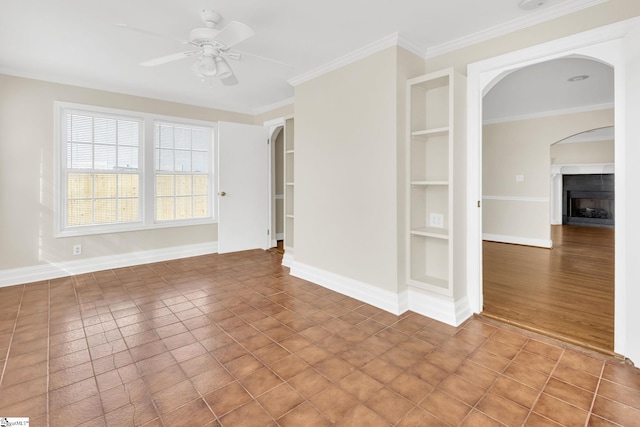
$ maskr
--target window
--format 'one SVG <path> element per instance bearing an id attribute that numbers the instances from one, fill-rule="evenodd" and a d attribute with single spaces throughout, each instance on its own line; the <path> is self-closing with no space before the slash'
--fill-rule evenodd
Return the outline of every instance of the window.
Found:
<path id="1" fill-rule="evenodd" d="M 56 176 L 56 232 L 57 236 L 91 234 L 213 222 L 212 172 L 213 124 L 117 110 L 63 103 L 57 103 L 58 125 L 56 148 L 59 161 Z"/>
<path id="2" fill-rule="evenodd" d="M 178 219 L 201 218 L 209 216 L 209 151 L 211 136 L 210 130 L 205 128 L 187 127 L 183 125 L 164 122 L 156 122 L 154 135 L 155 155 L 155 205 L 156 209 L 155 220 L 160 221 L 168 221 Z"/>

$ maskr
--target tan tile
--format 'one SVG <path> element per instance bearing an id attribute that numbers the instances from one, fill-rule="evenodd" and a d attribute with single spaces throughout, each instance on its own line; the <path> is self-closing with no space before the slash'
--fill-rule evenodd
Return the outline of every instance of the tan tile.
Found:
<path id="1" fill-rule="evenodd" d="M 221 424 L 225 426 L 241 426 L 246 424 L 247 420 L 251 420 L 251 423 L 257 426 L 276 426 L 276 424 L 269 424 L 274 420 L 269 415 L 259 404 L 254 401 L 251 401 L 233 410 L 222 417 L 220 419 Z"/>
<path id="2" fill-rule="evenodd" d="M 220 417 L 238 408 L 251 400 L 251 397 L 238 382 L 232 382 L 219 389 L 204 396 L 205 401 L 218 417 Z"/>
<path id="3" fill-rule="evenodd" d="M 475 409 L 480 411 L 494 419 L 508 426 L 515 426 L 522 425 L 529 412 L 528 409 L 519 405 L 513 401 L 496 394 L 490 392 L 485 395 L 478 403 L 475 407 Z"/>
<path id="4" fill-rule="evenodd" d="M 283 382 L 277 375 L 267 368 L 261 368 L 257 370 L 239 380 L 246 390 L 255 398 L 270 390 Z"/>
<path id="5" fill-rule="evenodd" d="M 341 419 L 337 420 L 335 424 L 337 426 L 350 426 L 385 427 L 390 427 L 392 424 L 363 404 L 359 404 L 346 412 Z"/>
<path id="6" fill-rule="evenodd" d="M 410 401 L 416 404 L 420 402 L 430 393 L 434 390 L 434 387 L 428 383 L 413 375 L 402 373 L 388 384 L 387 386 L 394 391 Z"/>
<path id="7" fill-rule="evenodd" d="M 374 394 L 365 402 L 366 406 L 390 422 L 394 424 L 407 414 L 415 405 L 411 402 L 403 397 L 387 388 L 382 388 Z"/>
<path id="8" fill-rule="evenodd" d="M 366 374 L 358 370 L 342 378 L 338 383 L 339 387 L 346 391 L 358 399 L 363 402 L 368 400 L 374 394 L 384 387 L 384 385 Z"/>
<path id="9" fill-rule="evenodd" d="M 49 393 L 49 408 L 52 410 L 56 410 L 63 407 L 97 394 L 98 394 L 98 389 L 94 378 L 88 378 L 88 379 L 74 383 L 64 387 L 59 388 Z"/>
<path id="10" fill-rule="evenodd" d="M 337 357 L 332 357 L 324 360 L 314 365 L 314 368 L 324 375 L 330 380 L 336 382 L 347 375 L 354 371 L 356 369 L 352 365 L 345 361 Z"/>
<path id="11" fill-rule="evenodd" d="M 545 417 L 564 425 L 584 425 L 587 420 L 588 412 L 571 405 L 547 394 L 543 393 L 539 398 L 534 407 L 533 411 Z"/>
<path id="12" fill-rule="evenodd" d="M 289 355 L 269 365 L 270 368 L 283 379 L 287 380 L 293 377 L 309 367 L 309 365 L 294 355 Z"/>
<path id="13" fill-rule="evenodd" d="M 178 427 L 182 426 L 186 427 L 197 426 L 204 426 L 210 422 L 214 421 L 215 417 L 204 400 L 202 399 L 197 399 L 177 409 L 162 416 L 164 424 L 174 427 Z"/>
<path id="14" fill-rule="evenodd" d="M 288 380 L 287 382 L 299 392 L 303 396 L 308 399 L 331 385 L 331 382 L 324 376 L 311 367 L 309 367 Z"/>
<path id="15" fill-rule="evenodd" d="M 454 397 L 455 397 L 468 405 L 472 406 L 476 404 L 486 391 L 487 390 L 472 383 L 457 375 L 453 374 L 445 379 L 438 387 L 438 388 Z"/>
<path id="16" fill-rule="evenodd" d="M 205 395 L 218 389 L 234 381 L 235 379 L 228 371 L 221 366 L 213 367 L 191 378 L 191 382 L 202 395 Z"/>
<path id="17" fill-rule="evenodd" d="M 283 427 L 329 427 L 332 423 L 326 418 L 316 409 L 312 405 L 307 402 L 303 402 L 292 410 L 279 419 L 277 420 L 279 425 Z"/>
<path id="18" fill-rule="evenodd" d="M 257 370 L 264 367 L 262 363 L 253 356 L 249 354 L 240 357 L 229 362 L 224 365 L 228 371 L 238 379 L 248 375 Z"/>
<path id="19" fill-rule="evenodd" d="M 153 401 L 154 401 L 157 408 L 161 415 L 170 412 L 187 403 L 198 398 L 199 394 L 190 381 L 186 380 L 172 386 L 172 387 L 152 394 Z"/>
<path id="20" fill-rule="evenodd" d="M 449 425 L 437 418 L 433 415 L 427 411 L 419 407 L 416 407 L 407 414 L 397 425 L 397 427 L 421 427 L 425 426 L 434 427 L 444 427 Z"/>
<path id="21" fill-rule="evenodd" d="M 598 386 L 599 378 L 567 366 L 560 365 L 553 371 L 552 378 L 556 378 L 564 382 L 586 390 L 593 393 Z"/>
<path id="22" fill-rule="evenodd" d="M 304 398 L 296 390 L 286 383 L 283 383 L 261 395 L 257 400 L 268 413 L 276 420 L 303 402 Z"/>
<path id="23" fill-rule="evenodd" d="M 143 425 L 158 418 L 158 414 L 151 400 L 146 400 L 128 404 L 104 415 L 108 427 L 112 427 L 110 426 L 116 427 L 128 425 Z"/>
<path id="24" fill-rule="evenodd" d="M 602 376 L 602 377 L 612 382 L 620 384 L 635 389 L 640 389 L 640 370 L 630 366 L 617 362 L 606 362 Z"/>
<path id="25" fill-rule="evenodd" d="M 502 427 L 505 425 L 488 416 L 481 412 L 474 409 L 471 412 L 459 426 L 463 427 Z"/>
<path id="26" fill-rule="evenodd" d="M 537 354 L 526 351 L 521 351 L 514 359 L 515 362 L 536 370 L 544 374 L 550 374 L 554 368 L 557 362 L 553 360 Z"/>
<path id="27" fill-rule="evenodd" d="M 100 399 L 97 394 L 87 398 L 55 410 L 50 410 L 49 417 L 49 427 L 59 427 L 69 426 L 69 420 L 73 420 L 73 424 L 80 424 L 103 416 L 103 411 Z"/>
<path id="28" fill-rule="evenodd" d="M 349 410 L 359 404 L 358 400 L 346 392 L 334 385 L 330 385 L 319 393 L 309 399 L 330 421 L 334 423 L 338 420 L 342 419 Z"/>
<path id="29" fill-rule="evenodd" d="M 632 426 L 637 424 L 640 419 L 640 410 L 615 401 L 610 400 L 601 396 L 597 396 L 593 404 L 592 413 L 606 420 L 614 422 L 624 426 Z"/>
<path id="30" fill-rule="evenodd" d="M 594 394 L 586 390 L 571 385 L 552 377 L 549 381 L 544 389 L 544 392 L 550 395 L 584 410 L 589 411 L 593 400 Z"/>
<path id="31" fill-rule="evenodd" d="M 501 376 L 496 380 L 491 389 L 491 392 L 497 395 L 507 398 L 528 409 L 531 409 L 539 394 L 539 391 L 522 383 L 505 376 Z"/>
<path id="32" fill-rule="evenodd" d="M 390 382 L 403 372 L 401 369 L 382 360 L 378 359 L 374 359 L 369 363 L 362 367 L 361 370 L 383 384 Z"/>

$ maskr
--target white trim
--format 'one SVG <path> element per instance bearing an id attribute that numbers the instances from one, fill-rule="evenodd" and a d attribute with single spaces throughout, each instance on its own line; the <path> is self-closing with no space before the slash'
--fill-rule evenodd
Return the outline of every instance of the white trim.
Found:
<path id="1" fill-rule="evenodd" d="M 539 197 L 531 197 L 509 196 L 493 196 L 483 195 L 482 198 L 484 200 L 507 201 L 522 202 L 545 203 L 549 203 L 549 198 Z"/>
<path id="2" fill-rule="evenodd" d="M 280 240 L 283 240 L 284 238 L 284 233 L 276 233 L 276 242 Z"/>
<path id="3" fill-rule="evenodd" d="M 604 110 L 614 109 L 614 102 L 610 103 L 606 103 L 572 108 L 539 112 L 514 116 L 503 117 L 494 119 L 483 120 L 483 125 L 487 125 L 517 121 L 543 118 L 571 114 L 583 113 L 588 112 Z"/>
<path id="4" fill-rule="evenodd" d="M 624 297 L 629 286 L 626 273 L 627 259 L 624 231 L 626 227 L 625 197 L 627 185 L 623 157 L 627 145 L 632 142 L 626 140 L 625 132 L 630 113 L 626 107 L 625 51 L 623 47 L 624 38 L 640 24 L 640 16 L 627 20 L 492 58 L 468 65 L 468 154 L 467 158 L 468 178 L 468 200 L 475 205 L 482 192 L 482 97 L 488 87 L 498 81 L 499 76 L 519 68 L 564 56 L 579 55 L 598 59 L 613 66 L 615 74 L 615 96 L 616 206 L 619 207 L 616 218 L 615 265 L 615 281 L 614 352 L 627 356 L 625 348 L 638 343 L 631 340 L 627 332 L 631 326 L 627 324 L 629 320 L 624 303 Z M 482 282 L 482 210 L 470 208 L 467 217 L 468 246 L 467 257 L 467 291 L 472 311 L 480 313 L 483 307 Z"/>
<path id="5" fill-rule="evenodd" d="M 553 175 L 562 174 L 560 175 L 569 174 L 604 174 L 615 173 L 615 164 L 611 163 L 596 163 L 592 164 L 559 164 L 551 166 L 551 174 Z"/>
<path id="6" fill-rule="evenodd" d="M 321 269 L 298 262 L 294 262 L 291 266 L 291 275 L 317 284 L 326 288 L 351 297 L 372 305 L 386 311 L 397 315 L 401 314 L 398 294 L 378 287 L 340 275 Z"/>
<path id="7" fill-rule="evenodd" d="M 496 26 L 428 48 L 424 55 L 426 59 L 431 58 L 481 42 L 504 35 L 529 27 L 555 19 L 608 1 L 609 0 L 569 0 L 557 5 L 537 11 Z"/>
<path id="8" fill-rule="evenodd" d="M 295 261 L 293 256 L 292 249 L 286 247 L 284 248 L 285 252 L 282 259 L 281 265 L 285 267 L 291 268 Z"/>
<path id="9" fill-rule="evenodd" d="M 306 280 L 376 307 L 399 316 L 408 310 L 457 327 L 472 314 L 468 301 L 466 297 L 456 302 L 451 298 L 430 293 L 421 289 L 410 287 L 405 291 L 398 293 L 380 288 L 375 286 L 298 262 L 292 262 L 290 275 Z"/>
<path id="10" fill-rule="evenodd" d="M 217 253 L 217 241 L 204 243 L 148 250 L 76 260 L 45 264 L 28 267 L 0 270 L 0 287 L 36 282 L 41 281 L 111 269 L 191 257 Z"/>
<path id="11" fill-rule="evenodd" d="M 427 292 L 419 288 L 409 287 L 408 292 L 408 309 L 414 312 L 445 323 L 454 326 L 458 326 L 472 315 L 467 296 L 455 303 L 452 299 Z"/>
<path id="12" fill-rule="evenodd" d="M 276 109 L 294 104 L 294 97 L 290 97 L 272 104 L 267 105 L 253 109 L 253 115 L 257 115 L 271 111 Z"/>
<path id="13" fill-rule="evenodd" d="M 522 245 L 546 248 L 551 248 L 553 247 L 551 239 L 536 239 L 517 236 L 500 235 L 485 233 L 483 233 L 482 240 L 503 243 Z"/>
<path id="14" fill-rule="evenodd" d="M 323 65 L 288 80 L 288 83 L 295 87 L 305 82 L 316 78 L 367 57 L 383 50 L 394 46 L 398 46 L 401 39 L 404 47 L 409 46 L 406 38 L 401 38 L 399 34 L 396 32 L 352 52 L 342 56 Z"/>

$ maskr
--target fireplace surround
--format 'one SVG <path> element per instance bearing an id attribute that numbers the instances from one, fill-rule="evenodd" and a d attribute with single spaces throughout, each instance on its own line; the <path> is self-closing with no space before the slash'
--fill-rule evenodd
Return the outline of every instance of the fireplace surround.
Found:
<path id="1" fill-rule="evenodd" d="M 563 195 L 562 200 L 562 224 L 569 224 L 608 227 L 615 227 L 615 208 L 614 173 L 606 174 L 589 174 L 563 175 L 562 180 Z"/>

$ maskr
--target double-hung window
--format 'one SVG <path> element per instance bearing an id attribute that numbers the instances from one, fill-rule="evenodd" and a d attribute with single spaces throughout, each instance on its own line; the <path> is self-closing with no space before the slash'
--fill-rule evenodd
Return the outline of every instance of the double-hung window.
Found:
<path id="1" fill-rule="evenodd" d="M 57 126 L 56 151 L 57 155 L 55 223 L 57 236 L 93 234 L 214 222 L 213 189 L 213 124 L 125 111 L 56 102 Z"/>

